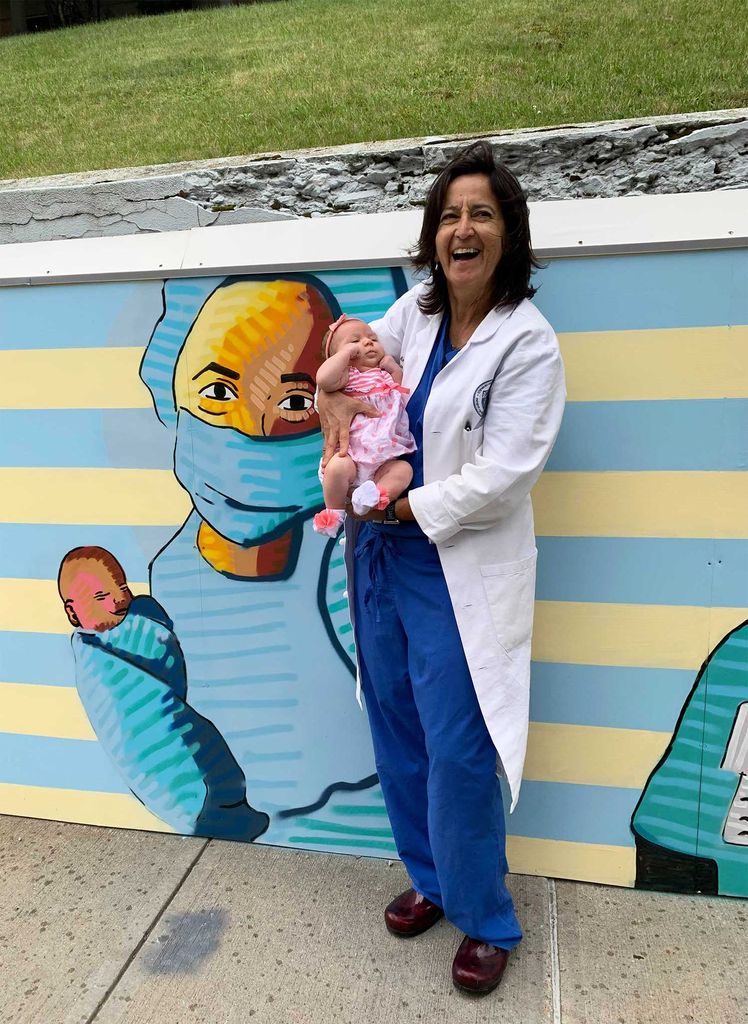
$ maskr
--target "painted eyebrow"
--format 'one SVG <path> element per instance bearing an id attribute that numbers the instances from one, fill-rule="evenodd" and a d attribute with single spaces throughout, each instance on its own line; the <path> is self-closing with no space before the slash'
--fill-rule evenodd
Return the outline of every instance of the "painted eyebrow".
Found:
<path id="1" fill-rule="evenodd" d="M 282 374 L 280 377 L 280 383 L 299 382 L 307 382 L 314 386 L 314 379 L 308 374 L 299 372 L 299 373 Z"/>
<path id="2" fill-rule="evenodd" d="M 204 372 L 213 371 L 222 374 L 234 380 L 239 380 L 241 374 L 215 362 L 211 362 L 198 372 L 192 379 L 194 381 L 198 379 Z"/>

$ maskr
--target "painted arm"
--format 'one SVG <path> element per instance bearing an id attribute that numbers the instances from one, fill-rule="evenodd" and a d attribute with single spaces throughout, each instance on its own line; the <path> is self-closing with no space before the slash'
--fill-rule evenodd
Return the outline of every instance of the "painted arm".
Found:
<path id="1" fill-rule="evenodd" d="M 514 511 L 529 494 L 547 461 L 559 430 L 565 401 L 564 371 L 556 339 L 551 331 L 540 328 L 526 328 L 508 352 L 492 385 L 484 428 L 483 442 L 470 462 L 466 463 L 459 472 L 410 491 L 409 507 L 418 523 L 430 539 L 436 543 L 444 542 L 462 529 L 487 529 Z"/>

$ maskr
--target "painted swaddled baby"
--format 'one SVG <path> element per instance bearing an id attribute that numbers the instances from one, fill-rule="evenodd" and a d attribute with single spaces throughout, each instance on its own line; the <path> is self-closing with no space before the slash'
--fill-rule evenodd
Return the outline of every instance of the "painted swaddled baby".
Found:
<path id="1" fill-rule="evenodd" d="M 108 550 L 92 546 L 73 549 L 62 559 L 57 584 L 68 618 L 75 631 L 72 638 L 76 667 L 76 685 L 82 703 L 98 739 L 130 790 L 146 807 L 180 833 L 251 841 L 263 833 L 269 825 L 268 815 L 251 808 L 247 802 L 245 777 L 216 726 L 188 704 L 185 661 L 172 623 L 162 606 L 150 596 L 133 596 L 120 563 Z"/>

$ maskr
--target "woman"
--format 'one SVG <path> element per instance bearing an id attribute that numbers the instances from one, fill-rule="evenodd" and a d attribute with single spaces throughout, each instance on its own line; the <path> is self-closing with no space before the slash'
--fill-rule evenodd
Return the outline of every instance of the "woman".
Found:
<path id="1" fill-rule="evenodd" d="M 467 934 L 452 965 L 455 985 L 473 992 L 488 992 L 500 982 L 510 952 L 522 935 L 504 879 L 507 870 L 502 799 L 496 771 L 496 756 L 517 802 L 528 728 L 530 650 L 536 554 L 530 493 L 548 457 L 560 426 L 565 394 L 562 364 L 554 332 L 531 302 L 530 274 L 537 264 L 531 250 L 526 199 L 514 175 L 495 161 L 489 144 L 479 143 L 459 154 L 440 174 L 430 190 L 414 262 L 431 277 L 399 299 L 373 327 L 385 348 L 403 367 L 410 425 L 417 442 L 411 489 L 382 512 L 371 513 L 348 540 L 357 646 L 378 771 L 398 849 L 414 886 L 386 907 L 387 928 L 401 936 L 417 935 L 444 915 Z M 320 397 L 327 456 L 346 449 L 348 422 L 359 407 L 336 395 Z"/>

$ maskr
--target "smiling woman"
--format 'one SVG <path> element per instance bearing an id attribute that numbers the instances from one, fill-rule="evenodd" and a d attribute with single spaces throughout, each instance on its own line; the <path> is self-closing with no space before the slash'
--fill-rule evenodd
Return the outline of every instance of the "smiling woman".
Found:
<path id="1" fill-rule="evenodd" d="M 414 263 L 430 275 L 371 326 L 385 352 L 402 368 L 402 385 L 411 392 L 406 411 L 415 444 L 410 489 L 383 510 L 370 512 L 358 530 L 347 523 L 347 550 L 356 549 L 348 569 L 360 670 L 380 780 L 395 839 L 413 885 L 385 908 L 385 921 L 392 932 L 407 937 L 426 930 L 444 915 L 467 934 L 452 965 L 455 985 L 473 992 L 490 992 L 500 981 L 509 956 L 522 934 L 504 878 L 507 869 L 502 796 L 496 776 L 497 755 L 516 803 L 527 741 L 530 657 L 536 554 L 530 493 L 556 440 L 564 404 L 564 375 L 554 331 L 532 304 L 531 271 L 537 265 L 531 249 L 527 203 L 517 179 L 495 159 L 489 143 L 479 143 L 458 154 L 437 177 L 429 193 Z"/>

